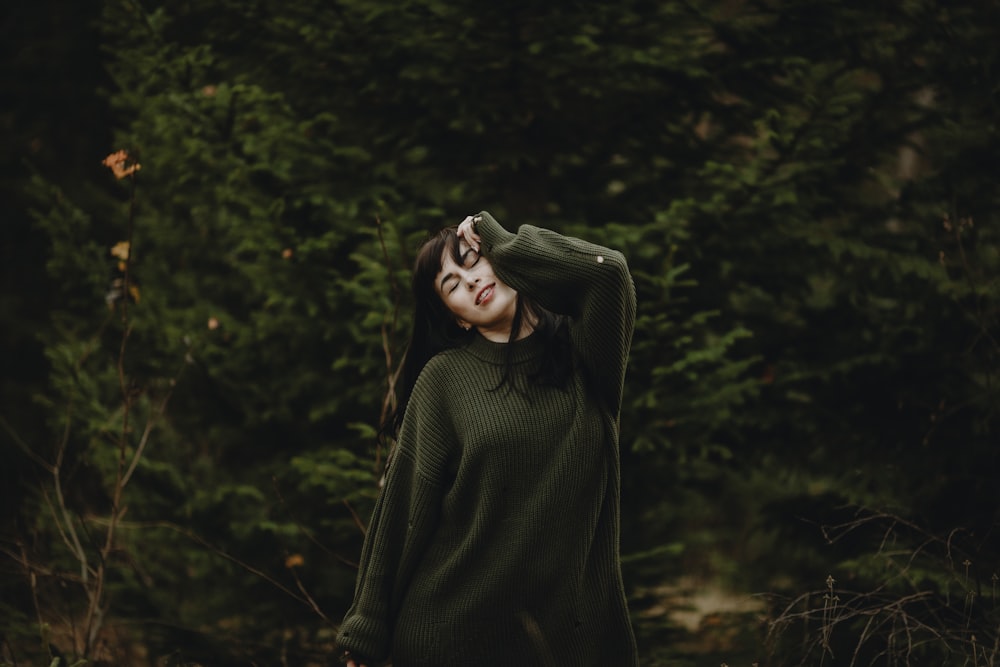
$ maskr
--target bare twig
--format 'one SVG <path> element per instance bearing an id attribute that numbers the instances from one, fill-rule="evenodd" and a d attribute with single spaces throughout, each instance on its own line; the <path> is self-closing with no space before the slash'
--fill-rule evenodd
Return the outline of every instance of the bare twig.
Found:
<path id="1" fill-rule="evenodd" d="M 134 397 L 125 368 L 126 355 L 131 329 L 129 318 L 129 302 L 131 295 L 131 271 L 136 201 L 136 191 L 138 164 L 134 162 L 131 168 L 120 171 L 128 154 L 121 154 L 121 162 L 109 164 L 119 178 L 124 174 L 130 179 L 130 193 L 127 223 L 125 254 L 123 265 L 122 297 L 119 301 L 122 330 L 116 366 L 122 405 L 122 420 L 118 443 L 118 456 L 115 481 L 112 491 L 112 500 L 103 543 L 98 551 L 99 561 L 96 567 L 92 586 L 86 588 L 88 602 L 84 623 L 85 648 L 84 658 L 92 657 L 94 649 L 106 612 L 104 599 L 107 569 L 110 555 L 115 547 L 116 529 L 127 511 L 122 502 L 125 485 L 127 481 L 126 460 L 130 429 L 130 420 Z"/>
<path id="2" fill-rule="evenodd" d="M 357 563 L 350 560 L 333 551 L 317 540 L 310 530 L 292 518 L 293 525 L 312 543 L 322 550 L 325 553 L 344 564 L 355 568 L 359 567 Z M 283 506 L 288 507 L 278 485 L 276 479 L 272 477 L 272 484 L 279 501 Z M 350 511 L 357 522 L 357 516 L 351 509 L 349 505 L 347 505 L 348 510 Z"/>
<path id="3" fill-rule="evenodd" d="M 35 463 L 51 474 L 54 472 L 54 467 L 44 459 L 33 451 L 29 445 L 21 438 L 3 416 L 0 416 L 0 427 L 4 430 L 19 449 Z"/>
<path id="4" fill-rule="evenodd" d="M 362 534 L 367 535 L 367 528 L 357 513 L 354 509 L 345 498 L 342 502 L 351 514 L 356 526 L 358 527 Z"/>
<path id="5" fill-rule="evenodd" d="M 320 608 L 313 598 L 308 592 L 302 583 L 294 567 L 289 567 L 289 569 L 298 589 L 303 595 L 305 599 L 314 612 L 326 621 L 330 620 Z"/>
<path id="6" fill-rule="evenodd" d="M 962 540 L 963 531 L 957 528 L 942 536 L 934 535 L 911 522 L 887 513 L 872 512 L 838 525 L 824 527 L 824 533 L 831 542 L 844 538 L 850 533 L 873 522 L 884 522 L 890 527 L 882 535 L 874 556 L 882 558 L 912 592 L 906 593 L 892 585 L 892 578 L 866 593 L 835 589 L 829 577 L 826 591 L 812 591 L 791 599 L 770 623 L 768 642 L 773 648 L 778 645 L 776 638 L 798 620 L 805 626 L 804 643 L 800 650 L 802 657 L 820 651 L 819 664 L 823 663 L 828 653 L 833 657 L 835 628 L 842 625 L 846 628 L 837 634 L 843 644 L 848 632 L 856 632 L 850 665 L 881 661 L 909 663 L 913 656 L 932 647 L 942 655 L 966 655 L 966 664 L 995 664 L 998 650 L 988 651 L 989 645 L 1000 647 L 1000 634 L 994 610 L 973 609 L 975 580 L 970 571 L 973 563 Z M 964 604 L 952 604 L 950 598 L 941 596 L 921 573 L 936 565 L 951 577 L 951 582 L 965 590 Z M 810 601 L 822 597 L 823 605 L 814 609 Z M 900 547 L 890 551 L 886 546 L 899 540 Z M 990 643 L 980 641 L 984 635 Z"/>
<path id="7" fill-rule="evenodd" d="M 149 528 L 166 528 L 185 536 L 213 553 L 255 575 L 291 597 L 297 601 L 311 607 L 310 600 L 297 594 L 263 571 L 230 554 L 188 529 L 173 523 L 164 521 L 142 522 L 130 522 L 118 521 L 119 527 L 136 528 L 144 527 Z M 107 526 L 111 520 L 94 518 L 93 522 Z"/>
<path id="8" fill-rule="evenodd" d="M 184 360 L 177 372 L 169 383 L 170 388 L 166 393 L 154 414 L 149 417 L 140 440 L 132 457 L 130 464 L 121 481 L 121 487 L 127 485 L 139 463 L 155 426 L 164 416 L 175 387 L 187 365 Z M 190 353 L 192 345 L 189 345 L 184 357 L 186 360 Z"/>
<path id="9" fill-rule="evenodd" d="M 402 297 L 383 232 L 383 227 L 380 218 L 376 215 L 376 229 L 385 265 L 393 295 L 393 309 L 384 315 L 381 330 L 382 347 L 386 366 L 386 375 L 387 385 L 380 413 L 380 424 L 384 424 L 397 406 L 395 387 L 402 368 L 402 359 L 398 364 L 394 363 L 394 358 L 391 337 L 395 332 L 397 326 Z M 381 456 L 382 452 L 380 444 L 376 449 L 376 458 L 375 465 L 377 471 L 382 467 Z"/>

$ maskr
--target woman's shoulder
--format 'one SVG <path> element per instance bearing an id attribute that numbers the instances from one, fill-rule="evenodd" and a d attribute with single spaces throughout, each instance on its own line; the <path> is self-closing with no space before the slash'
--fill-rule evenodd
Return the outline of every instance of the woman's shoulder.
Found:
<path id="1" fill-rule="evenodd" d="M 454 378 L 457 368 L 461 365 L 464 354 L 462 348 L 454 348 L 438 352 L 427 361 L 419 373 L 417 380 L 417 385 L 440 385 Z"/>
<path id="2" fill-rule="evenodd" d="M 468 390 L 471 375 L 468 363 L 468 353 L 461 348 L 439 352 L 429 359 L 420 372 L 411 392 L 407 410 L 417 404 L 423 409 L 429 408 L 438 413 L 448 412 L 451 405 Z"/>

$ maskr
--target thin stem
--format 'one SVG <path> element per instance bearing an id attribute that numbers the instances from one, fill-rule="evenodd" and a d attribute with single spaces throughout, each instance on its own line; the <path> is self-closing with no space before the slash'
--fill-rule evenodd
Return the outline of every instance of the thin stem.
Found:
<path id="1" fill-rule="evenodd" d="M 129 438 L 131 409 L 133 402 L 133 394 L 129 386 L 125 366 L 127 346 L 131 331 L 129 320 L 130 274 L 136 201 L 136 176 L 134 172 L 130 176 L 130 195 L 128 215 L 121 304 L 121 323 L 123 328 L 117 362 L 117 372 L 123 407 L 122 423 L 118 445 L 118 459 L 115 483 L 113 488 L 111 509 L 103 546 L 99 550 L 100 560 L 94 580 L 94 587 L 88 591 L 89 600 L 85 624 L 86 647 L 83 657 L 90 657 L 103 623 L 104 613 L 103 604 L 106 568 L 115 543 L 116 528 L 127 511 L 121 504 L 127 477 L 125 466 L 127 446 Z"/>

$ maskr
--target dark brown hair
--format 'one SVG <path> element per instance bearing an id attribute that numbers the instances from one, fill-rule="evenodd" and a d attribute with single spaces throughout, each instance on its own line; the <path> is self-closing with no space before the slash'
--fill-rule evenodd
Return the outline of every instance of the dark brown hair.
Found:
<path id="1" fill-rule="evenodd" d="M 462 264 L 457 227 L 452 226 L 441 230 L 424 242 L 416 256 L 411 282 L 415 305 L 413 327 L 397 386 L 397 408 L 382 427 L 382 435 L 395 438 L 398 434 L 412 390 L 422 369 L 431 358 L 442 351 L 467 345 L 478 333 L 473 329 L 468 331 L 460 327 L 435 288 L 435 279 L 442 267 L 442 259 L 447 251 L 457 263 Z M 539 367 L 528 379 L 535 383 L 564 387 L 573 368 L 566 318 L 547 311 L 525 295 L 518 293 L 509 342 L 519 339 L 526 314 L 535 320 L 535 335 L 542 335 L 547 348 Z M 512 360 L 510 347 L 502 381 L 494 390 L 503 387 L 516 388 L 512 380 Z"/>

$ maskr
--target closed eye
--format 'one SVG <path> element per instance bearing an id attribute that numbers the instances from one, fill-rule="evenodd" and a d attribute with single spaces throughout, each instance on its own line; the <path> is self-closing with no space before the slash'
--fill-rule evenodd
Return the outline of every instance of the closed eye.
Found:
<path id="1" fill-rule="evenodd" d="M 470 268 L 476 265 L 480 258 L 479 253 L 470 248 L 461 256 L 463 268 Z"/>
<path id="2" fill-rule="evenodd" d="M 471 248 L 467 248 L 460 256 L 457 252 L 453 255 L 457 264 L 466 269 L 470 269 L 477 265 L 480 259 L 480 254 Z M 453 273 L 448 273 L 441 279 L 439 289 L 443 292 L 450 294 L 461 284 L 460 277 Z"/>
<path id="3" fill-rule="evenodd" d="M 480 257 L 479 253 L 470 248 L 463 253 L 460 258 L 461 265 L 466 269 L 470 269 L 478 264 Z M 457 277 L 452 274 L 446 277 L 447 280 L 455 280 L 448 289 L 448 293 L 450 294 L 455 291 L 461 282 Z"/>

